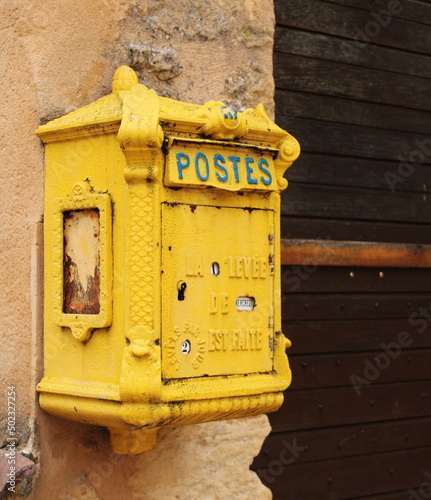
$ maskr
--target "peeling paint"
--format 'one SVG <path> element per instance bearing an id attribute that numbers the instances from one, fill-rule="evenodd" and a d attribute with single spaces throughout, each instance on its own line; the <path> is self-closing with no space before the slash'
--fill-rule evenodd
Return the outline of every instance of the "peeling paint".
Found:
<path id="1" fill-rule="evenodd" d="M 100 232 L 99 211 L 95 209 L 64 211 L 64 268 L 63 272 L 64 278 L 64 298 L 63 309 L 65 313 L 84 314 L 98 314 L 100 310 Z"/>

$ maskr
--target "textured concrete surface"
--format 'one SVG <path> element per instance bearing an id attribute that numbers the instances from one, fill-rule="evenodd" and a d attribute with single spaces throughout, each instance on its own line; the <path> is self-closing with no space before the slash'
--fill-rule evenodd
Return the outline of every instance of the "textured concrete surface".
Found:
<path id="1" fill-rule="evenodd" d="M 271 499 L 271 493 L 260 481 L 255 473 L 248 470 L 253 458 L 259 451 L 263 441 L 270 430 L 267 416 L 256 417 L 174 428 L 166 428 L 159 431 L 158 441 L 153 450 L 136 456 L 118 455 L 111 451 L 107 429 L 71 423 L 67 423 L 68 437 L 64 439 L 64 424 L 58 419 L 48 416 L 49 425 L 43 425 L 47 432 L 42 432 L 41 439 L 43 444 L 41 468 L 49 467 L 49 473 L 42 473 L 36 486 L 35 499 L 57 498 L 61 500 L 89 499 L 108 500 L 127 500 L 131 499 L 148 500 L 190 500 Z M 48 492 L 56 492 L 54 497 L 43 496 Z"/>
<path id="2" fill-rule="evenodd" d="M 84 105 L 110 91 L 113 72 L 121 64 L 134 65 L 142 82 L 164 96 L 199 103 L 212 99 L 222 100 L 241 109 L 263 102 L 271 115 L 273 108 L 272 51 L 273 29 L 273 0 L 93 0 L 72 0 L 65 2 L 54 0 L 5 0 L 0 4 L 2 109 L 0 116 L 1 211 L 0 216 L 0 268 L 3 290 L 0 299 L 2 349 L 0 353 L 0 446 L 4 447 L 6 437 L 7 387 L 14 384 L 16 393 L 17 447 L 33 454 L 38 469 L 29 498 L 40 500 L 61 499 L 178 499 L 270 498 L 269 492 L 248 469 L 253 456 L 257 454 L 269 427 L 266 417 L 163 430 L 160 441 L 153 451 L 136 457 L 122 457 L 111 454 L 107 430 L 72 423 L 52 417 L 39 410 L 35 390 L 42 368 L 42 251 L 43 147 L 33 132 L 39 124 Z"/>

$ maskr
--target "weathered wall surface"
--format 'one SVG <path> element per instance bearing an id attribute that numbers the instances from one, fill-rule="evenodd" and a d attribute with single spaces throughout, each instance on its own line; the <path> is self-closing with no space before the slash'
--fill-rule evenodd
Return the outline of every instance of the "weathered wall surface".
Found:
<path id="1" fill-rule="evenodd" d="M 121 64 L 133 65 L 142 82 L 164 96 L 198 103 L 217 98 L 242 109 L 263 102 L 271 115 L 273 108 L 272 51 L 273 29 L 273 0 L 104 0 L 59 2 L 55 0 L 5 0 L 0 5 L 2 109 L 0 115 L 1 212 L 0 217 L 0 271 L 3 292 L 0 296 L 1 327 L 0 376 L 0 447 L 6 444 L 7 387 L 13 385 L 17 399 L 16 423 L 20 448 L 33 453 L 38 471 L 28 489 L 28 498 L 37 500 L 102 499 L 183 499 L 270 498 L 270 493 L 248 468 L 269 430 L 266 416 L 162 430 L 154 451 L 133 457 L 115 455 L 111 452 L 108 433 L 104 429 L 67 422 L 44 413 L 37 406 L 35 386 L 42 374 L 41 241 L 43 186 L 43 147 L 33 132 L 39 124 L 86 104 L 109 92 L 113 71 Z"/>

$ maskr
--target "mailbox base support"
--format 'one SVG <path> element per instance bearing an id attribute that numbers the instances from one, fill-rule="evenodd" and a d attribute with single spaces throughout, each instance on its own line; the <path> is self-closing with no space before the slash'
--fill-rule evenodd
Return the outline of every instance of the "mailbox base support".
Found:
<path id="1" fill-rule="evenodd" d="M 115 398 L 114 392 L 102 391 L 89 393 L 80 395 L 64 394 L 69 386 L 59 380 L 57 384 L 43 380 L 39 385 L 41 408 L 56 416 L 95 425 L 101 425 L 109 429 L 111 444 L 115 452 L 121 454 L 139 454 L 152 449 L 156 442 L 157 431 L 162 426 L 176 426 L 257 415 L 276 411 L 283 403 L 283 390 L 287 384 L 282 378 L 266 374 L 256 375 L 263 385 L 252 388 L 260 390 L 260 394 L 193 400 L 146 402 L 130 402 L 122 403 L 118 400 L 103 399 L 107 394 Z M 271 384 L 274 392 L 262 392 Z M 270 379 L 265 386 L 264 379 L 269 377 Z M 236 388 L 242 381 L 239 377 Z M 290 371 L 285 374 L 290 375 Z"/>
<path id="2" fill-rule="evenodd" d="M 115 453 L 122 454 L 139 454 L 146 451 L 150 451 L 154 446 L 156 442 L 157 434 L 159 428 L 158 428 L 145 429 L 147 428 L 130 431 L 116 428 L 110 428 L 110 439 L 112 447 Z"/>

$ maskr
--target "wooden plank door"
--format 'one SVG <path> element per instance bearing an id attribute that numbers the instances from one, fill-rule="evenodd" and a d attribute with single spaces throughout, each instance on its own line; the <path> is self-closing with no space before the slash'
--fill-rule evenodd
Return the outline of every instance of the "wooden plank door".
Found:
<path id="1" fill-rule="evenodd" d="M 431 480 L 431 278 L 430 262 L 431 226 L 430 188 L 431 184 L 431 3 L 422 1 L 340 0 L 275 0 L 277 22 L 274 58 L 276 86 L 276 121 L 299 139 L 304 153 L 286 173 L 290 184 L 284 195 L 282 229 L 284 241 L 283 294 L 284 333 L 292 340 L 290 355 L 294 382 L 286 393 L 284 406 L 270 417 L 273 429 L 252 467 L 271 489 L 276 500 L 358 499 L 389 500 L 427 497 Z"/>

